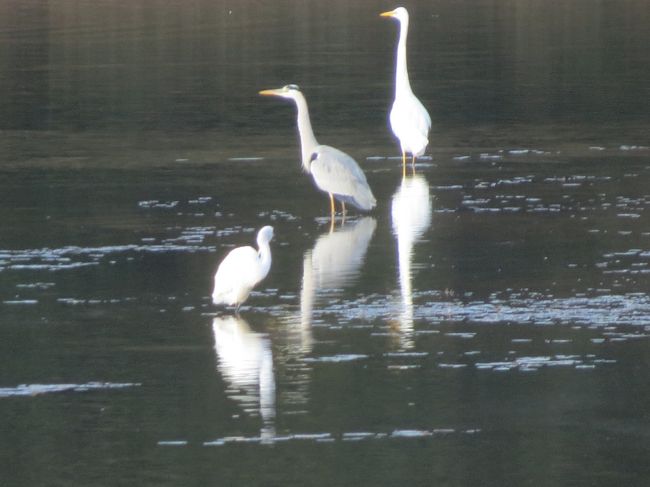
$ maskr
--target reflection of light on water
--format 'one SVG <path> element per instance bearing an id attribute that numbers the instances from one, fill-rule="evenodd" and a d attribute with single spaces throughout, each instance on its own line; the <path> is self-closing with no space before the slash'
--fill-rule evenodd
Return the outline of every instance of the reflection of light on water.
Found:
<path id="1" fill-rule="evenodd" d="M 270 340 L 261 334 L 252 332 L 247 322 L 240 317 L 232 316 L 223 316 L 213 318 L 213 330 L 218 369 L 230 386 L 227 392 L 230 397 L 240 403 L 246 412 L 254 415 L 259 414 L 264 422 L 261 434 L 262 439 L 272 439 L 275 435 L 274 419 L 276 414 L 275 395 L 276 390 L 273 366 L 273 359 Z"/>
<path id="2" fill-rule="evenodd" d="M 481 434 L 481 430 L 477 428 L 465 429 L 448 428 L 424 429 L 396 429 L 383 432 L 360 431 L 344 432 L 340 435 L 326 432 L 310 433 L 297 433 L 270 438 L 266 443 L 275 443 L 298 442 L 306 443 L 310 442 L 319 443 L 374 441 L 400 441 L 428 439 L 433 440 L 450 436 L 464 436 Z M 231 444 L 242 444 L 249 443 L 256 444 L 265 441 L 261 438 L 241 436 L 227 436 L 204 442 L 203 447 L 216 447 Z M 190 444 L 187 440 L 160 440 L 157 445 L 169 447 L 185 447 Z"/>
<path id="3" fill-rule="evenodd" d="M 6 387 L 0 388 L 0 398 L 20 396 L 27 396 L 32 397 L 43 394 L 63 392 L 84 392 L 100 390 L 110 390 L 137 387 L 143 385 L 139 383 L 121 383 L 99 382 L 89 382 L 81 384 L 24 384 L 14 387 Z"/>
<path id="4" fill-rule="evenodd" d="M 150 254 L 176 253 L 211 252 L 216 250 L 215 246 L 198 245 L 203 237 L 197 237 L 198 233 L 188 230 L 184 235 L 176 239 L 169 239 L 159 244 L 133 245 L 112 245 L 93 247 L 68 246 L 59 248 L 49 248 L 14 250 L 0 249 L 0 272 L 5 270 L 34 271 L 60 271 L 77 270 L 84 267 L 101 265 L 103 260 L 110 257 L 127 256 L 135 253 Z M 206 234 L 201 230 L 200 235 Z"/>
<path id="5" fill-rule="evenodd" d="M 514 292 L 510 294 L 502 293 L 487 300 L 477 300 L 466 302 L 459 300 L 450 301 L 442 291 L 419 291 L 414 294 L 426 298 L 418 307 L 418 316 L 430 323 L 456 323 L 467 322 L 489 324 L 505 323 L 535 326 L 556 325 L 568 325 L 578 327 L 584 327 L 605 332 L 610 336 L 619 332 L 612 327 L 631 326 L 634 335 L 647 334 L 646 328 L 650 329 L 650 297 L 642 293 L 629 293 L 618 295 L 588 296 L 563 298 L 534 293 Z M 391 295 L 376 295 L 373 299 L 363 298 L 346 303 L 345 307 L 330 310 L 333 319 L 339 322 L 364 319 L 368 321 L 385 318 L 385 310 L 391 306 Z M 417 334 L 427 330 L 418 330 Z"/>
<path id="6" fill-rule="evenodd" d="M 393 231 L 397 239 L 400 289 L 402 304 L 399 320 L 402 348 L 409 348 L 413 346 L 413 311 L 412 288 L 412 261 L 414 244 L 431 225 L 431 203 L 428 183 L 422 175 L 417 174 L 410 177 L 403 178 L 401 184 L 393 196 L 391 212 L 392 217 Z"/>

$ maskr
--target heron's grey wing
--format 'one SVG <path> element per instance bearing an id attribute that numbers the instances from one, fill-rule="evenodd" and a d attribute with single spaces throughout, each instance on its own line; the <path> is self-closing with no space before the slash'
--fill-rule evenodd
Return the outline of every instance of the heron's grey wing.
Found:
<path id="1" fill-rule="evenodd" d="M 376 201 L 368 184 L 364 173 L 353 158 L 341 151 L 332 147 L 321 145 L 316 148 L 312 155 L 311 171 L 317 186 L 322 190 L 336 195 L 362 209 L 368 210 L 375 206 Z"/>

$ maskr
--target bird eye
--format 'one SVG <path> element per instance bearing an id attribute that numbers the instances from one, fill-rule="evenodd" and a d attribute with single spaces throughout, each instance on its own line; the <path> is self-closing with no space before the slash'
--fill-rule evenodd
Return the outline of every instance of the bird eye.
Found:
<path id="1" fill-rule="evenodd" d="M 299 89 L 298 85 L 292 84 L 286 86 L 287 90 L 299 90 Z"/>

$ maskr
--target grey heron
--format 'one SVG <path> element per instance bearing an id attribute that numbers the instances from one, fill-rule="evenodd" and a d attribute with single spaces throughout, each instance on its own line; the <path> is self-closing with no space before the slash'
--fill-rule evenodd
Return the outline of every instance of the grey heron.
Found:
<path id="1" fill-rule="evenodd" d="M 390 125 L 395 136 L 399 139 L 402 153 L 403 173 L 405 175 L 406 153 L 410 153 L 412 157 L 412 162 L 414 166 L 415 158 L 423 154 L 428 144 L 428 135 L 431 125 L 431 120 L 428 112 L 412 91 L 408 75 L 406 46 L 409 22 L 409 13 L 404 7 L 399 7 L 394 10 L 381 13 L 381 17 L 389 17 L 396 18 L 400 24 L 399 38 L 397 46 L 395 78 L 395 96 L 390 115 Z"/>
<path id="2" fill-rule="evenodd" d="M 290 84 L 278 89 L 270 89 L 259 91 L 260 95 L 280 97 L 293 100 L 297 108 L 297 122 L 300 139 L 302 166 L 304 171 L 311 174 L 317 187 L 321 190 L 329 193 L 332 223 L 335 215 L 335 199 L 341 202 L 343 216 L 346 212 L 345 203 L 350 204 L 361 210 L 368 211 L 375 207 L 376 201 L 368 184 L 364 173 L 355 160 L 344 152 L 330 146 L 319 144 L 314 135 L 312 128 L 306 99 L 297 85 Z"/>
<path id="3" fill-rule="evenodd" d="M 212 295 L 212 300 L 215 305 L 221 305 L 236 306 L 237 312 L 241 304 L 245 302 L 253 288 L 266 277 L 270 269 L 272 260 L 269 242 L 273 239 L 273 227 L 265 226 L 259 230 L 257 237 L 258 251 L 251 246 L 239 247 L 234 249 L 229 252 L 219 265 L 214 278 L 214 289 Z"/>

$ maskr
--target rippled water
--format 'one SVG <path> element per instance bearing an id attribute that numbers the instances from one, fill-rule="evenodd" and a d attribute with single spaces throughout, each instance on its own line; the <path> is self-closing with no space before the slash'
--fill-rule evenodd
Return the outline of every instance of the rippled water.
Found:
<path id="1" fill-rule="evenodd" d="M 422 64 L 413 63 L 414 83 L 435 117 L 429 152 L 403 179 L 397 149 L 385 126 L 391 79 L 376 77 L 392 50 L 395 28 L 374 17 L 381 8 L 335 3 L 332 11 L 289 3 L 274 11 L 265 4 L 243 11 L 226 4 L 160 2 L 156 17 L 137 1 L 133 8 L 63 1 L 52 11 L 5 6 L 0 84 L 3 91 L 0 140 L 0 356 L 0 462 L 7 485 L 576 485 L 647 485 L 650 330 L 650 227 L 648 223 L 650 155 L 645 107 L 646 11 L 640 2 L 627 2 L 630 10 L 613 17 L 608 5 L 554 7 L 539 17 L 563 15 L 547 32 L 535 22 L 535 2 L 478 2 L 478 9 L 457 9 L 453 2 L 417 3 L 420 25 L 414 24 L 414 55 L 424 56 L 423 44 L 436 39 L 439 48 Z M 314 109 L 314 127 L 318 137 L 351 153 L 364 169 L 379 205 L 370 215 L 353 214 L 330 229 L 328 201 L 300 170 L 291 109 L 279 103 L 258 103 L 255 90 L 291 81 L 302 82 Z M 209 296 L 216 264 L 231 247 L 253 243 L 256 230 L 267 223 L 275 226 L 272 272 L 236 315 L 213 307 Z M 620 60 L 611 45 L 626 47 Z M 20 47 L 27 57 L 8 56 Z M 38 34 L 46 24 L 49 41 Z"/>
<path id="2" fill-rule="evenodd" d="M 497 460 L 495 447 L 509 458 L 533 450 L 561 475 L 574 475 L 586 459 L 619 468 L 595 444 L 612 440 L 631 453 L 644 451 L 645 370 L 650 330 L 647 272 L 650 249 L 644 223 L 647 204 L 644 181 L 650 167 L 650 150 L 640 148 L 632 154 L 618 147 L 596 152 L 585 145 L 578 158 L 553 150 L 500 149 L 489 155 L 466 150 L 425 162 L 402 181 L 398 162 L 382 155 L 362 161 L 380 205 L 370 216 L 354 216 L 329 229 L 327 200 L 314 192 L 290 159 L 264 157 L 251 161 L 216 160 L 210 165 L 178 163 L 154 170 L 103 170 L 96 195 L 87 196 L 86 182 L 97 170 L 39 168 L 39 178 L 27 177 L 33 170 L 5 170 L 3 219 L 12 231 L 3 235 L 0 257 L 4 341 L 0 407 L 12 425 L 6 436 L 32 459 L 36 441 L 53 450 L 33 463 L 63 467 L 60 445 L 73 433 L 84 479 L 103 471 L 106 462 L 124 462 L 128 456 L 151 469 L 185 475 L 166 463 L 189 449 L 193 458 L 188 467 L 200 471 L 212 462 L 222 466 L 210 478 L 242 480 L 260 457 L 271 463 L 288 454 L 318 471 L 318 458 L 331 454 L 330 467 L 348 457 L 373 455 L 415 480 L 429 475 L 409 465 L 433 455 L 449 460 L 461 454 L 466 464 L 501 479 L 492 462 L 510 464 L 513 478 L 538 475 L 526 460 Z M 276 229 L 273 270 L 237 316 L 214 309 L 209 300 L 212 273 L 220 257 L 233 246 L 252 242 L 257 228 L 270 222 Z M 254 478 L 311 478 L 312 473 L 287 465 L 271 474 L 262 469 Z M 241 206 L 248 196 L 238 191 L 253 175 L 253 185 L 267 204 Z M 275 178 L 301 194 L 289 199 L 265 183 Z M 384 467 L 371 460 L 363 474 L 375 480 Z M 15 479 L 41 478 L 24 464 Z M 392 451 L 413 457 L 400 468 Z M 103 460 L 81 446 L 102 447 Z M 630 461 L 624 464 L 643 477 L 644 468 Z M 68 205 L 50 206 L 48 198 L 65 198 Z"/>

